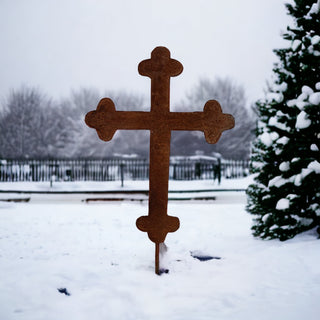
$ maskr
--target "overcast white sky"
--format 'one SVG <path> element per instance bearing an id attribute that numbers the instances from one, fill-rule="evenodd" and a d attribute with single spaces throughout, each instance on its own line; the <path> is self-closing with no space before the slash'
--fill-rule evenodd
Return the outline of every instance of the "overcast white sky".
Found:
<path id="1" fill-rule="evenodd" d="M 150 80 L 138 74 L 137 67 L 139 62 L 150 57 L 150 52 L 159 45 L 168 47 L 173 58 L 179 60 L 184 66 L 183 74 L 171 80 L 171 97 L 174 103 L 180 100 L 197 82 L 202 75 L 211 78 L 229 76 L 245 86 L 249 102 L 262 97 L 266 79 L 270 78 L 273 63 L 277 60 L 272 50 L 286 45 L 280 35 L 281 30 L 285 30 L 290 19 L 286 14 L 284 0 L 116 0 L 0 0 L 0 97 L 5 96 L 11 88 L 19 88 L 22 84 L 38 87 L 50 96 L 57 98 L 68 95 L 71 89 L 77 89 L 81 87 L 94 87 L 101 91 L 123 89 L 129 92 L 150 95 Z"/>

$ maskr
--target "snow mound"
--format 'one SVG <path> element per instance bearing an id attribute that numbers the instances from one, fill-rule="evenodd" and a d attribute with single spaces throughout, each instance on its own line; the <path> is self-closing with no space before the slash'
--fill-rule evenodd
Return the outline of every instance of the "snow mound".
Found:
<path id="1" fill-rule="evenodd" d="M 307 128 L 311 125 L 312 121 L 308 118 L 308 114 L 304 111 L 301 111 L 297 117 L 296 123 L 295 127 L 298 129 L 303 129 Z"/>
<path id="2" fill-rule="evenodd" d="M 289 208 L 290 202 L 288 199 L 284 198 L 283 198 L 279 200 L 276 205 L 276 209 L 279 210 L 285 210 Z"/>

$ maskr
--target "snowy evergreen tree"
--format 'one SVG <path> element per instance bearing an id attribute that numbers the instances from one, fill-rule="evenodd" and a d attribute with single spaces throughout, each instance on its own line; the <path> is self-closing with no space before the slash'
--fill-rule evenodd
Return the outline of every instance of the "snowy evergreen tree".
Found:
<path id="1" fill-rule="evenodd" d="M 257 132 L 257 137 L 253 145 L 252 156 L 252 170 L 256 174 L 255 183 L 248 188 L 248 211 L 255 216 L 253 228 L 254 235 L 267 239 L 276 238 L 285 240 L 293 237 L 297 234 L 315 227 L 320 235 L 320 87 L 320 0 L 296 0 L 291 4 L 287 4 L 288 13 L 294 18 L 294 27 L 288 27 L 283 37 L 290 42 L 290 47 L 274 51 L 280 60 L 274 69 L 274 83 L 270 87 L 265 99 L 257 103 L 259 114 L 259 122 Z"/>

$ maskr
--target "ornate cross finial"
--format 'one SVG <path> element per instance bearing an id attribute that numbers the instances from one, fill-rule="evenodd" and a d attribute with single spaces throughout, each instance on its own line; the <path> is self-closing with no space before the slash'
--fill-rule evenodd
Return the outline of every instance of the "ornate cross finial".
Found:
<path id="1" fill-rule="evenodd" d="M 170 105 L 170 77 L 177 76 L 183 71 L 183 65 L 178 61 L 170 58 L 170 52 L 167 48 L 163 47 L 156 47 L 151 54 L 151 59 L 148 59 L 141 62 L 138 67 L 138 70 L 141 75 L 151 77 L 151 111 L 169 111 Z"/>
<path id="2" fill-rule="evenodd" d="M 100 139 L 107 141 L 111 140 L 116 130 L 122 129 L 127 130 L 150 130 L 149 192 L 149 215 L 138 218 L 136 223 L 139 230 L 147 232 L 150 239 L 156 244 L 155 265 L 155 272 L 159 275 L 159 244 L 165 241 L 167 233 L 176 231 L 179 227 L 179 218 L 167 215 L 169 166 L 171 130 L 194 130 L 203 131 L 208 143 L 217 143 L 223 131 L 234 127 L 234 118 L 228 114 L 223 114 L 219 103 L 214 100 L 210 100 L 205 104 L 203 112 L 170 112 L 170 77 L 179 75 L 183 69 L 182 63 L 170 58 L 170 51 L 164 47 L 156 47 L 151 54 L 151 59 L 145 60 L 140 63 L 138 69 L 140 74 L 151 78 L 151 112 L 121 111 L 116 111 L 114 104 L 111 99 L 105 98 L 100 101 L 96 110 L 88 113 L 85 119 L 87 125 L 96 129 Z"/>

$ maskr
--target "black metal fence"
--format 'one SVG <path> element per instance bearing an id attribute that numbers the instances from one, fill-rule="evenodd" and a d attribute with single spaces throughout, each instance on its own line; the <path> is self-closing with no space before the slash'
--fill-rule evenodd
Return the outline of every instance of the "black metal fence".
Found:
<path id="1" fill-rule="evenodd" d="M 220 167 L 221 172 L 221 176 L 228 179 L 232 178 L 232 179 L 245 177 L 249 175 L 250 173 L 249 164 L 249 160 L 227 160 L 223 159 L 221 162 L 221 169 Z"/>
<path id="2" fill-rule="evenodd" d="M 0 182 L 19 181 L 102 181 L 125 180 L 146 180 L 149 176 L 149 164 L 147 160 L 143 159 L 115 159 L 93 160 L 67 160 L 0 160 Z M 169 175 L 169 179 L 177 180 L 215 179 L 219 180 L 223 177 L 228 178 L 239 178 L 249 175 L 249 165 L 248 161 L 231 160 L 213 161 L 199 161 L 181 161 L 177 163 L 170 163 Z"/>

